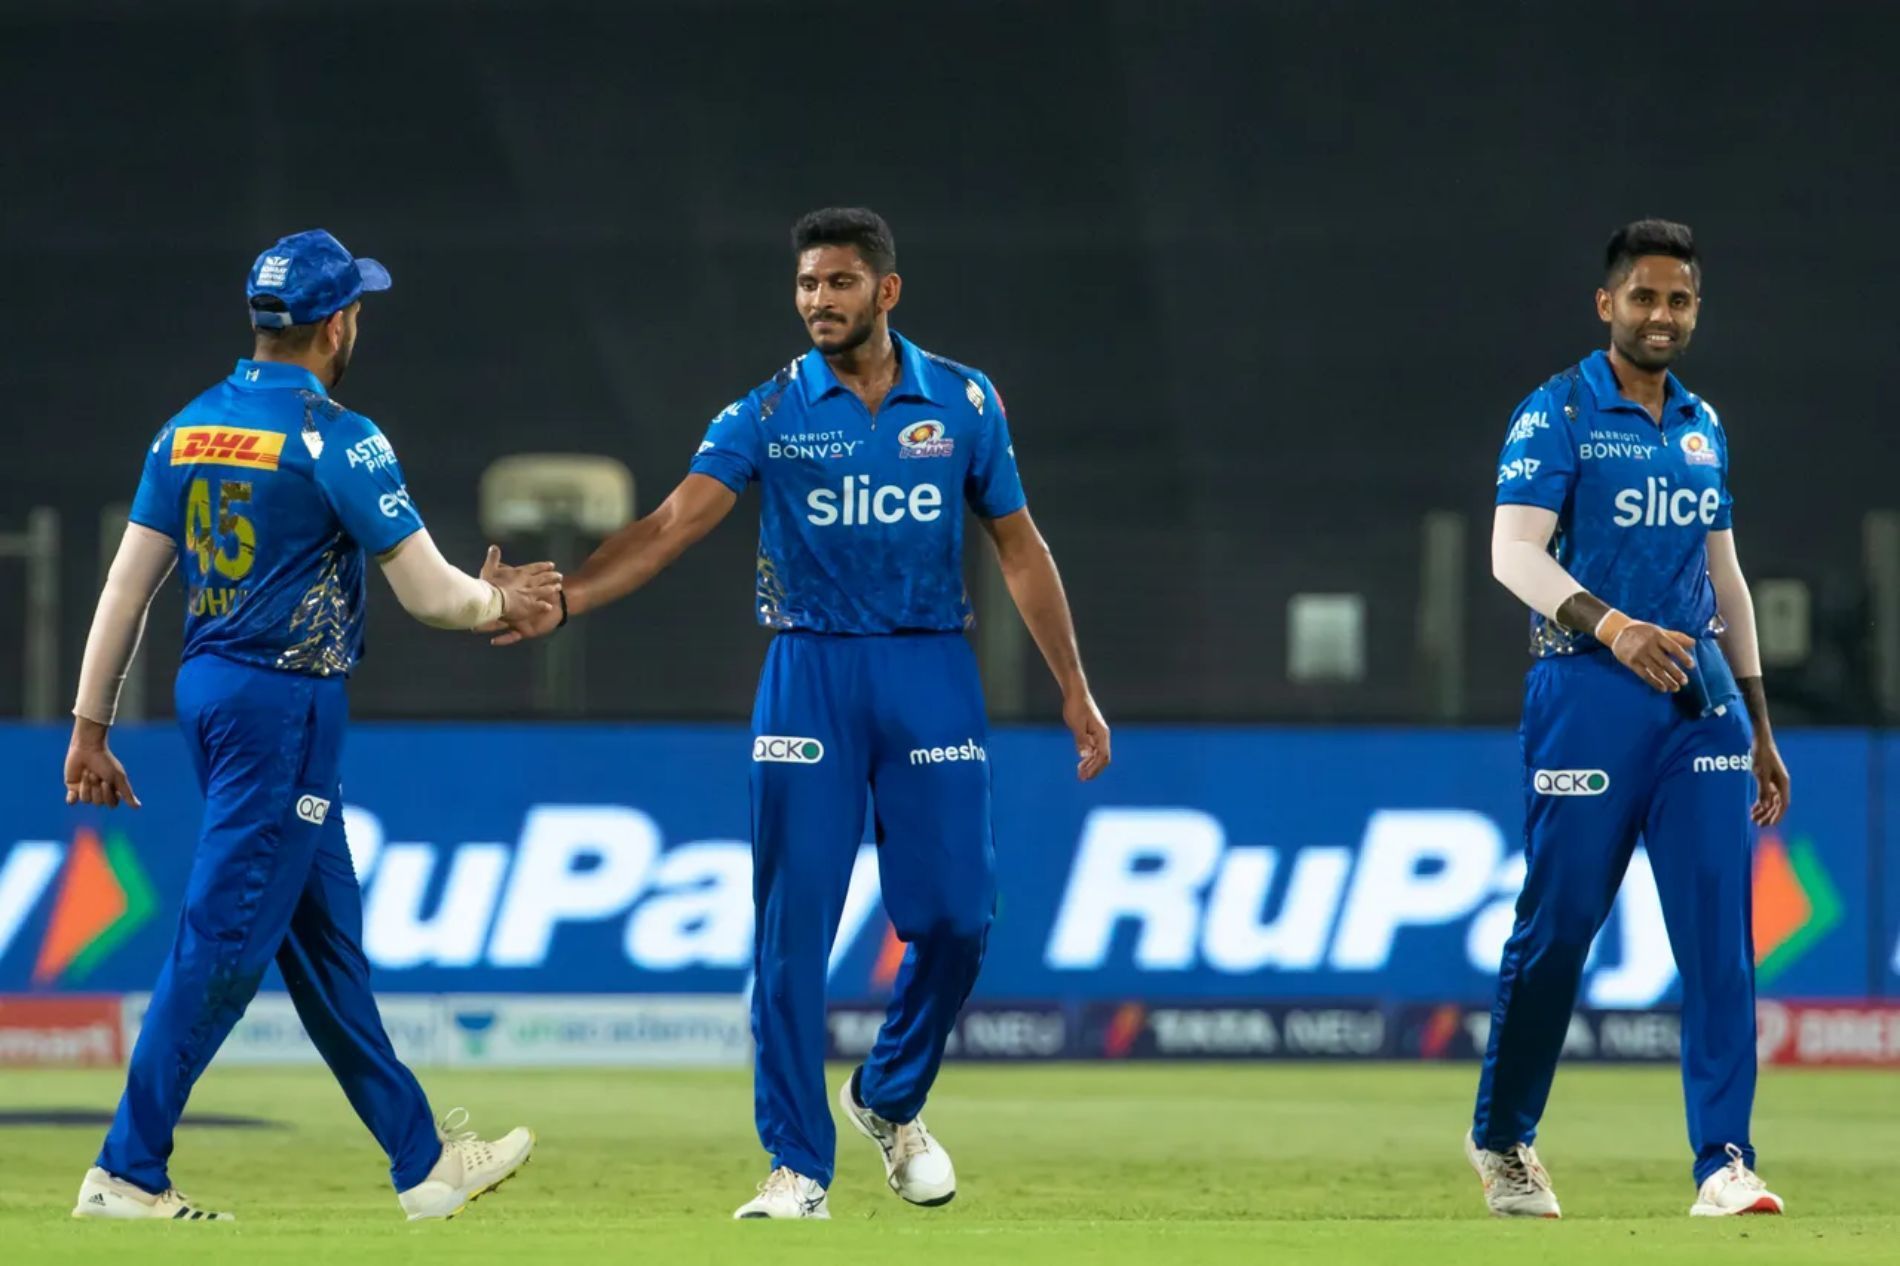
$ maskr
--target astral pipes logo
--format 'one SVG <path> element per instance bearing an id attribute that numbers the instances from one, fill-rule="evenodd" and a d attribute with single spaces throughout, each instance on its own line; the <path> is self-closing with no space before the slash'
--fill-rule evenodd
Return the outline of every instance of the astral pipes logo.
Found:
<path id="1" fill-rule="evenodd" d="M 57 889 L 31 978 L 35 985 L 77 984 L 150 920 L 156 903 L 155 893 L 125 835 L 115 831 L 102 840 L 92 828 L 79 828 L 69 850 L 49 841 L 25 841 L 14 846 L 0 868 L 0 954 L 57 874 Z"/>
<path id="2" fill-rule="evenodd" d="M 1786 845 L 1778 835 L 1764 835 L 1758 844 L 1753 875 L 1753 935 L 1757 964 L 1757 985 L 1769 985 L 1841 921 L 1841 901 L 1812 841 L 1801 837 Z"/>

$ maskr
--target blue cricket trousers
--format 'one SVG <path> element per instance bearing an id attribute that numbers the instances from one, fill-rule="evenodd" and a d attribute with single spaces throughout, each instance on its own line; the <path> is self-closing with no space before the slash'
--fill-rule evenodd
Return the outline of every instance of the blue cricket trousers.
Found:
<path id="1" fill-rule="evenodd" d="M 1754 968 L 1751 921 L 1754 780 L 1749 766 L 1752 729 L 1739 703 L 1718 714 L 1692 718 L 1673 697 L 1651 689 L 1605 651 L 1540 660 L 1528 674 L 1521 731 L 1525 778 L 1527 875 L 1503 958 L 1474 1116 L 1474 1136 L 1481 1146 L 1501 1151 L 1536 1137 L 1592 940 L 1608 916 L 1639 834 L 1645 843 L 1682 986 L 1682 1073 L 1689 1138 L 1697 1184 L 1726 1164 L 1725 1144 L 1736 1143 L 1751 1167 L 1755 1158 L 1749 1135 L 1756 1076 Z"/>
<path id="2" fill-rule="evenodd" d="M 166 1190 L 175 1129 L 194 1084 L 249 1003 L 274 958 L 302 1022 L 356 1111 L 391 1160 L 391 1178 L 398 1191 L 422 1182 L 441 1153 L 428 1102 L 414 1076 L 397 1058 L 380 1020 L 361 943 L 363 905 L 343 830 L 338 769 L 347 715 L 346 682 L 264 669 L 201 654 L 182 663 L 175 684 L 176 710 L 207 803 L 173 947 L 159 974 L 130 1062 L 127 1085 L 96 1164 L 152 1193 Z"/>
<path id="3" fill-rule="evenodd" d="M 851 636 L 790 632 L 776 635 L 768 651 L 754 710 L 751 787 L 756 933 L 752 1021 L 756 1045 L 755 1106 L 759 1138 L 777 1166 L 786 1166 L 828 1187 L 834 1172 L 835 1132 L 824 1077 L 827 965 L 863 832 L 867 787 L 873 803 L 883 902 L 897 935 L 908 944 L 887 1016 L 859 1082 L 862 1102 L 886 1120 L 907 1121 L 918 1115 L 937 1075 L 946 1042 L 979 972 L 996 901 L 985 710 L 973 653 L 960 633 Z"/>

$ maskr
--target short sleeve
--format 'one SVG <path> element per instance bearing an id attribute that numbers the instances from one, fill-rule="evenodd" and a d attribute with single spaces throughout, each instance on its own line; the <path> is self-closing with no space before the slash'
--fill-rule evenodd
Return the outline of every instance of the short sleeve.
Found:
<path id="1" fill-rule="evenodd" d="M 966 501 L 978 516 L 990 519 L 1001 518 L 1021 510 L 1026 504 L 1026 495 L 1021 481 L 1001 395 L 985 376 L 978 375 L 972 383 L 971 402 L 978 412 L 977 439 L 965 485 Z"/>
<path id="2" fill-rule="evenodd" d="M 316 459 L 314 471 L 319 489 L 350 536 L 373 557 L 386 553 L 425 526 L 408 490 L 393 446 L 371 421 L 356 415 L 348 415 L 349 426 L 339 427 Z"/>
<path id="3" fill-rule="evenodd" d="M 1732 531 L 1732 495 L 1730 489 L 1730 458 L 1729 443 L 1725 429 L 1721 425 L 1715 410 L 1704 402 L 1704 407 L 1712 423 L 1712 429 L 1718 440 L 1720 452 L 1720 499 L 1716 515 L 1711 527 L 1713 531 Z"/>
<path id="4" fill-rule="evenodd" d="M 736 494 L 742 493 L 750 482 L 758 477 L 763 458 L 759 414 L 756 402 L 749 396 L 730 405 L 711 420 L 704 437 L 690 464 L 690 472 L 714 478 Z"/>
<path id="5" fill-rule="evenodd" d="M 170 472 L 170 443 L 174 426 L 168 424 L 158 435 L 145 455 L 141 477 L 128 516 L 130 521 L 177 539 L 180 535 L 179 506 Z"/>
<path id="6" fill-rule="evenodd" d="M 1539 389 L 1518 407 L 1507 434 L 1499 460 L 1496 484 L 1496 504 L 1520 504 L 1561 511 L 1576 481 L 1577 457 L 1563 410 L 1546 390 Z"/>

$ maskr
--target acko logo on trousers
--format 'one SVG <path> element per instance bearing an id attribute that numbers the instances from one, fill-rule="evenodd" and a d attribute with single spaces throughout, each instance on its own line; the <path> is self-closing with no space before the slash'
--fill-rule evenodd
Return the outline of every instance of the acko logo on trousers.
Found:
<path id="1" fill-rule="evenodd" d="M 1609 789 L 1610 779 L 1603 770 L 1538 770 L 1534 772 L 1533 785 L 1537 794 L 1548 796 L 1596 796 L 1604 794 Z"/>
<path id="2" fill-rule="evenodd" d="M 311 795 L 303 795 L 297 800 L 296 813 L 299 818 L 314 825 L 323 826 L 332 803 L 328 800 Z"/>
<path id="3" fill-rule="evenodd" d="M 815 764 L 823 759 L 824 747 L 820 740 L 801 737 L 760 736 L 755 739 L 752 759 L 756 762 Z"/>

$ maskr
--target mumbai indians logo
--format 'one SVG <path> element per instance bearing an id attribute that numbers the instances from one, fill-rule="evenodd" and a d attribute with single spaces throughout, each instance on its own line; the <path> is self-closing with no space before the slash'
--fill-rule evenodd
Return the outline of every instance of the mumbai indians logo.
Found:
<path id="1" fill-rule="evenodd" d="M 801 737 L 760 736 L 755 739 L 752 759 L 756 762 L 810 764 L 816 764 L 822 760 L 825 748 L 820 740 Z"/>
<path id="2" fill-rule="evenodd" d="M 1843 905 L 1812 840 L 1800 837 L 1787 844 L 1777 835 L 1763 835 L 1758 843 L 1753 874 L 1753 929 L 1758 985 L 1767 986 L 1841 922 Z"/>
<path id="3" fill-rule="evenodd" d="M 941 421 L 933 419 L 915 423 L 899 432 L 900 458 L 925 458 L 950 456 L 954 450 L 954 440 L 945 438 L 946 428 Z"/>
<path id="4" fill-rule="evenodd" d="M 102 842 L 91 828 L 79 828 L 60 874 L 56 896 L 32 975 L 33 984 L 77 984 L 151 919 L 156 904 L 155 893 L 125 836 L 115 831 Z"/>

